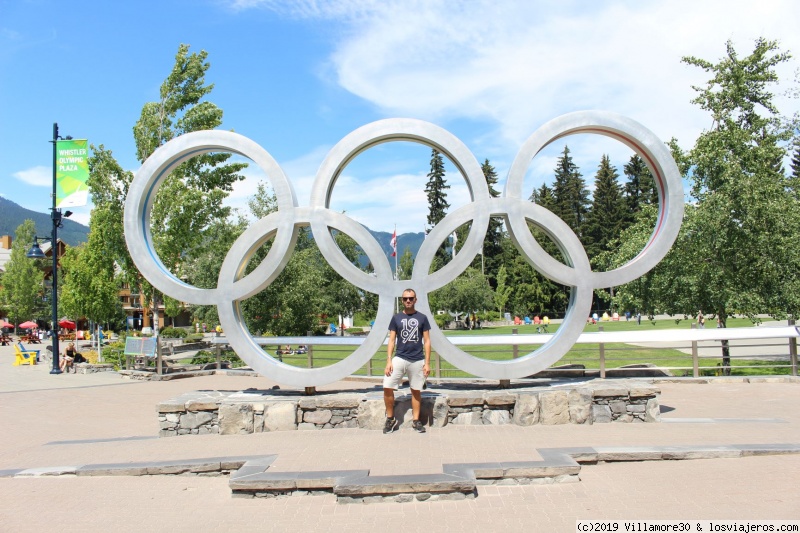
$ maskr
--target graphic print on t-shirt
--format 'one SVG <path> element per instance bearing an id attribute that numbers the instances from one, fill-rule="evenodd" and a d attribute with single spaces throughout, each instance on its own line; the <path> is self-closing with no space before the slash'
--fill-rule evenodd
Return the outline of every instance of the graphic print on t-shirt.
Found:
<path id="1" fill-rule="evenodd" d="M 401 320 L 402 325 L 402 329 L 400 333 L 401 337 L 403 343 L 415 343 L 419 341 L 419 324 L 416 318 L 405 318 Z"/>

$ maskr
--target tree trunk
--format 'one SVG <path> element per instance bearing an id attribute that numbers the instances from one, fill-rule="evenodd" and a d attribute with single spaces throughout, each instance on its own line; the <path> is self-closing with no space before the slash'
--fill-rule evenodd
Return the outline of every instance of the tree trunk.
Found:
<path id="1" fill-rule="evenodd" d="M 731 376 L 731 363 L 729 341 L 727 340 L 721 340 L 722 366 L 722 376 Z M 717 328 L 726 328 L 726 315 L 723 313 L 718 313 Z"/>

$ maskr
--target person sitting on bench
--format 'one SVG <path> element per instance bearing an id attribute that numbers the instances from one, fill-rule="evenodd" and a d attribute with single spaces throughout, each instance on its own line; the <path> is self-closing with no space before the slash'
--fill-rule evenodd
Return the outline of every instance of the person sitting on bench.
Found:
<path id="1" fill-rule="evenodd" d="M 60 368 L 62 372 L 67 371 L 72 368 L 76 355 L 75 344 L 72 342 L 68 344 L 68 345 L 60 361 Z"/>

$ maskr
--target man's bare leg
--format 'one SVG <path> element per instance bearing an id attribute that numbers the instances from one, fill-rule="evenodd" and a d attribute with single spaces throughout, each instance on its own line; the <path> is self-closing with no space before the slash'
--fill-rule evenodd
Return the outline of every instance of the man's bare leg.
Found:
<path id="1" fill-rule="evenodd" d="M 412 399 L 412 406 L 413 420 L 420 420 L 421 404 L 421 391 L 417 390 L 411 389 Z"/>
<path id="2" fill-rule="evenodd" d="M 386 414 L 387 418 L 394 418 L 394 406 L 395 400 L 394 393 L 394 389 L 390 388 L 384 388 L 384 399 Z"/>

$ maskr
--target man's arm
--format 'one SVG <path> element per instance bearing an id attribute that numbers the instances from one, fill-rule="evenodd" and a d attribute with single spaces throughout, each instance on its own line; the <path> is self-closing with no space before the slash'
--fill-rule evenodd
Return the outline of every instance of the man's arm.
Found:
<path id="1" fill-rule="evenodd" d="M 392 360 L 393 352 L 395 347 L 396 333 L 395 331 L 390 330 L 387 348 L 387 361 L 385 369 L 385 376 L 391 376 L 393 369 Z"/>
<path id="2" fill-rule="evenodd" d="M 430 339 L 429 331 L 423 331 L 423 344 L 425 359 L 423 370 L 424 374 L 426 378 L 429 376 L 430 372 L 431 342 Z"/>

